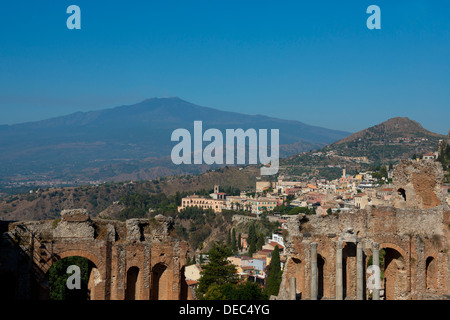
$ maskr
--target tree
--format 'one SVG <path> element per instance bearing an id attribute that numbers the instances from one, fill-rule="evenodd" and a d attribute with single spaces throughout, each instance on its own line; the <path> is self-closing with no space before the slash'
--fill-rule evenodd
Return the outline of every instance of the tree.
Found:
<path id="1" fill-rule="evenodd" d="M 282 275 L 281 270 L 281 266 L 280 259 L 279 250 L 278 246 L 275 246 L 275 248 L 272 254 L 272 257 L 271 262 L 268 269 L 268 275 L 266 283 L 265 293 L 269 295 L 278 295 L 279 289 L 281 282 Z"/>
<path id="2" fill-rule="evenodd" d="M 266 300 L 270 297 L 263 291 L 260 285 L 250 281 L 246 281 L 237 285 L 227 284 L 221 286 L 220 291 L 225 300 Z"/>
<path id="3" fill-rule="evenodd" d="M 85 258 L 77 256 L 71 256 L 55 262 L 49 270 L 49 282 L 50 300 L 88 300 L 88 283 L 90 271 L 92 267 L 89 260 Z M 72 265 L 75 265 L 79 267 L 81 272 L 81 290 L 69 290 L 66 285 L 67 279 L 71 276 L 67 272 L 67 268 Z"/>
<path id="4" fill-rule="evenodd" d="M 232 229 L 231 242 L 231 248 L 234 254 L 235 253 L 239 250 L 238 249 L 236 237 L 236 232 L 234 228 Z"/>
<path id="5" fill-rule="evenodd" d="M 256 252 L 256 248 L 257 238 L 255 226 L 254 224 L 251 224 L 249 227 L 248 235 L 248 239 L 247 239 L 249 247 L 248 254 L 250 256 L 251 256 Z"/>
<path id="6" fill-rule="evenodd" d="M 201 277 L 199 280 L 199 284 L 197 289 L 197 293 L 200 299 L 205 295 L 211 285 L 215 284 L 219 286 L 226 284 L 236 284 L 238 280 L 235 267 L 227 259 L 227 257 L 232 255 L 229 247 L 222 245 L 224 243 L 216 242 L 213 246 L 208 252 L 209 256 L 209 262 L 202 267 Z"/>
<path id="7" fill-rule="evenodd" d="M 220 285 L 213 283 L 215 284 L 210 285 L 203 297 L 203 300 L 224 300 L 227 298 L 223 295 L 221 286 L 218 286 Z"/>
<path id="8" fill-rule="evenodd" d="M 263 246 L 265 243 L 264 236 L 261 234 L 259 234 L 257 238 L 256 248 L 257 250 L 261 250 Z"/>

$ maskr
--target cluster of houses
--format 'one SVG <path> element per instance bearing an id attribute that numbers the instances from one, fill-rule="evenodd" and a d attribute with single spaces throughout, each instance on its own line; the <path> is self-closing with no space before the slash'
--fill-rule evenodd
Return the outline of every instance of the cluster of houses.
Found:
<path id="1" fill-rule="evenodd" d="M 242 255 L 238 255 L 227 257 L 228 261 L 236 267 L 236 273 L 240 281 L 250 281 L 258 283 L 264 286 L 267 275 L 267 269 L 270 264 L 275 247 L 279 248 L 281 267 L 282 271 L 287 258 L 284 253 L 284 241 L 282 235 L 274 233 L 270 239 L 270 237 L 266 239 L 265 244 L 262 248 L 251 256 Z M 185 267 L 185 278 L 187 283 L 191 288 L 195 289 L 201 276 L 202 266 L 199 262 Z M 247 234 L 241 234 L 241 248 L 240 253 L 244 253 L 248 251 Z M 197 256 L 196 261 L 201 261 L 204 263 L 208 263 L 208 256 L 203 254 L 201 259 Z"/>
<path id="2" fill-rule="evenodd" d="M 277 181 L 256 181 L 256 192 L 243 192 L 238 196 L 228 196 L 224 193 L 219 192 L 219 186 L 215 186 L 214 191 L 209 197 L 202 197 L 195 195 L 183 198 L 179 211 L 187 207 L 195 206 L 220 212 L 225 209 L 247 211 L 255 216 L 246 218 L 257 219 L 263 213 L 267 213 L 269 221 L 279 221 L 283 230 L 283 215 L 279 215 L 277 211 L 282 205 L 291 209 L 298 207 L 313 209 L 317 215 L 325 215 L 336 212 L 343 212 L 353 210 L 363 209 L 371 205 L 390 205 L 395 191 L 389 182 L 392 177 L 393 171 L 386 167 L 387 178 L 374 179 L 371 172 L 361 172 L 353 176 L 346 173 L 347 169 L 343 168 L 341 177 L 332 181 L 322 180 L 296 181 L 285 176 L 279 176 Z M 282 269 L 285 261 L 283 237 L 279 234 L 272 234 L 271 238 L 267 238 L 261 250 L 255 253 L 251 257 L 244 254 L 248 251 L 247 234 L 241 234 L 241 248 L 240 255 L 228 257 L 229 261 L 236 266 L 236 272 L 240 279 L 247 279 L 264 285 L 267 276 L 266 272 L 271 260 L 275 247 L 279 248 Z M 201 264 L 187 265 L 185 274 L 188 285 L 195 288 L 201 275 Z M 422 156 L 423 160 L 436 161 L 437 153 L 430 153 Z M 443 190 L 447 197 L 447 201 L 450 206 L 450 186 L 444 185 Z M 201 260 L 207 262 L 207 256 Z"/>
<path id="3" fill-rule="evenodd" d="M 182 199 L 182 204 L 178 207 L 178 211 L 191 206 L 213 209 L 217 213 L 225 209 L 247 212 L 259 217 L 262 213 L 277 214 L 277 207 L 288 204 L 290 208 L 301 207 L 314 208 L 318 215 L 362 209 L 372 205 L 390 205 L 394 190 L 389 182 L 394 170 L 387 168 L 388 177 L 380 180 L 374 179 L 371 172 L 361 172 L 353 176 L 346 173 L 345 167 L 340 178 L 330 181 L 325 180 L 295 181 L 285 176 L 280 176 L 277 181 L 257 181 L 255 193 L 241 192 L 240 196 L 228 196 L 224 193 L 219 193 L 219 186 L 215 186 L 214 192 L 209 198 L 193 195 Z M 436 152 L 423 155 L 422 159 L 432 161 L 437 159 Z M 444 190 L 448 192 L 448 186 L 443 186 Z M 450 204 L 450 196 L 446 199 Z"/>
<path id="4" fill-rule="evenodd" d="M 363 172 L 352 176 L 347 174 L 344 168 L 342 176 L 338 179 L 330 181 L 323 180 L 305 181 L 291 181 L 288 177 L 280 176 L 277 181 L 256 181 L 256 193 L 241 192 L 240 196 L 229 196 L 219 192 L 219 186 L 215 186 L 214 192 L 208 197 L 202 197 L 194 195 L 183 198 L 178 210 L 179 212 L 187 207 L 196 206 L 205 209 L 211 209 L 218 213 L 225 209 L 249 212 L 257 216 L 263 213 L 277 213 L 276 208 L 286 204 L 289 198 L 289 207 L 302 207 L 315 208 L 318 215 L 327 214 L 331 210 L 332 212 L 356 209 L 363 209 L 368 205 L 388 205 L 392 197 L 393 189 L 383 180 L 384 187 L 378 187 L 377 181 L 372 177 L 371 172 Z M 392 169 L 388 174 L 388 178 L 392 176 Z"/>

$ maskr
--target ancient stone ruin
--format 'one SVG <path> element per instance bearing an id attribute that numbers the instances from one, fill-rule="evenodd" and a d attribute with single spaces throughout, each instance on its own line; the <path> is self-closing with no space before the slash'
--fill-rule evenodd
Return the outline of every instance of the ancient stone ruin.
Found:
<path id="1" fill-rule="evenodd" d="M 4 229 L 0 245 L 0 280 L 2 284 L 2 290 L 15 299 L 49 299 L 48 271 L 56 261 L 72 256 L 79 256 L 89 259 L 93 266 L 89 279 L 88 289 L 91 300 L 170 300 L 187 299 L 189 294 L 184 277 L 184 269 L 188 248 L 188 244 L 172 236 L 173 220 L 160 215 L 150 219 L 132 219 L 125 222 L 97 219 L 91 220 L 86 210 L 63 210 L 61 214 L 61 219 L 52 221 L 17 222 L 1 225 Z"/>
<path id="2" fill-rule="evenodd" d="M 291 217 L 288 226 L 288 235 L 285 241 L 289 255 L 283 275 L 283 279 L 277 299 L 388 299 L 444 299 L 449 297 L 450 283 L 450 258 L 449 254 L 450 224 L 450 210 L 442 194 L 443 174 L 442 167 L 439 162 L 405 160 L 400 162 L 395 169 L 393 181 L 397 193 L 392 206 L 369 206 L 365 210 L 321 216 L 311 215 L 302 215 Z M 380 287 L 369 290 L 367 284 L 373 271 L 367 272 L 372 264 L 381 268 Z M 383 265 L 380 267 L 380 252 L 384 252 Z"/>

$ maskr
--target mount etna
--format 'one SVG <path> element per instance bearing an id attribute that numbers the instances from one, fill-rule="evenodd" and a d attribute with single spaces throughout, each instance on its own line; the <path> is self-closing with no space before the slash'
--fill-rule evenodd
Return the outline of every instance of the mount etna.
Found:
<path id="1" fill-rule="evenodd" d="M 0 126 L 0 181 L 26 181 L 47 182 L 54 185 L 63 184 L 82 184 L 91 181 L 111 181 L 151 179 L 160 176 L 185 173 L 198 173 L 207 170 L 209 166 L 177 166 L 171 163 L 170 154 L 175 143 L 171 142 L 171 135 L 174 130 L 180 128 L 192 129 L 194 121 L 202 121 L 205 129 L 214 128 L 224 131 L 228 129 L 280 129 L 280 156 L 284 157 L 297 153 L 319 148 L 348 136 L 349 132 L 338 131 L 310 125 L 297 121 L 280 119 L 259 115 L 250 115 L 217 110 L 212 108 L 199 106 L 177 98 L 152 98 L 136 104 L 89 112 L 78 112 L 70 115 L 34 122 Z"/>

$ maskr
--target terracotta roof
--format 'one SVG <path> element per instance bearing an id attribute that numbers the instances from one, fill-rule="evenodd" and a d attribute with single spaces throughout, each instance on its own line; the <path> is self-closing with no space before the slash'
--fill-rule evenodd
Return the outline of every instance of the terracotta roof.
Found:
<path id="1" fill-rule="evenodd" d="M 188 286 L 198 284 L 198 281 L 192 280 L 186 280 L 186 282 Z"/>
<path id="2" fill-rule="evenodd" d="M 281 248 L 281 249 L 285 247 L 280 244 L 276 242 L 272 241 L 269 243 L 269 244 L 274 247 L 277 246 L 279 247 L 277 248 Z"/>

